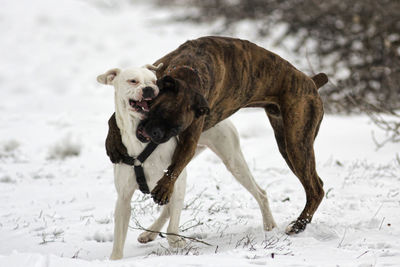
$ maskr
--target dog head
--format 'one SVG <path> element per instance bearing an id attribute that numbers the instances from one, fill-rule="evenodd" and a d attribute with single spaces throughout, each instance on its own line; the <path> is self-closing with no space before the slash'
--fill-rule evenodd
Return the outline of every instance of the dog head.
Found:
<path id="1" fill-rule="evenodd" d="M 141 126 L 154 143 L 163 143 L 167 141 L 172 137 L 178 135 L 185 130 L 196 120 L 202 116 L 208 114 L 210 110 L 207 102 L 204 96 L 200 93 L 193 89 L 191 84 L 187 80 L 174 78 L 170 76 L 165 76 L 158 80 L 157 84 L 160 90 L 160 94 L 152 103 L 147 119 L 141 122 Z"/>
<path id="2" fill-rule="evenodd" d="M 139 119 L 144 119 L 147 115 L 149 111 L 149 102 L 159 94 L 159 90 L 156 83 L 156 76 L 154 70 L 158 68 L 147 64 L 145 67 L 137 68 L 132 68 L 121 70 L 117 68 L 109 70 L 105 73 L 98 76 L 97 81 L 102 84 L 113 85 L 115 89 L 115 94 L 116 108 L 120 108 L 120 111 L 125 112 Z"/>

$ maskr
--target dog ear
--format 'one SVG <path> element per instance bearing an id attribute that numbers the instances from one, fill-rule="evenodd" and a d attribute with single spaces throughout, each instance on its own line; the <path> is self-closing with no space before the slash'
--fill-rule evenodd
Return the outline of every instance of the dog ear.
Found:
<path id="1" fill-rule="evenodd" d="M 97 76 L 97 80 L 99 83 L 111 85 L 114 79 L 121 71 L 120 69 L 116 68 L 114 68 L 101 75 Z"/>
<path id="2" fill-rule="evenodd" d="M 157 73 L 155 72 L 162 68 L 163 64 L 164 63 L 160 63 L 156 66 L 151 64 L 146 64 L 144 67 L 155 73 Z"/>
<path id="3" fill-rule="evenodd" d="M 208 115 L 210 112 L 209 104 L 208 103 L 204 96 L 198 93 L 196 93 L 194 99 L 194 106 L 193 106 L 195 113 L 196 118 L 198 118 L 203 115 Z"/>
<path id="4" fill-rule="evenodd" d="M 157 81 L 157 86 L 158 86 L 160 91 L 164 91 L 168 90 L 172 91 L 176 93 L 178 89 L 177 87 L 177 83 L 175 79 L 170 76 L 167 75 L 162 78 L 158 80 Z"/>

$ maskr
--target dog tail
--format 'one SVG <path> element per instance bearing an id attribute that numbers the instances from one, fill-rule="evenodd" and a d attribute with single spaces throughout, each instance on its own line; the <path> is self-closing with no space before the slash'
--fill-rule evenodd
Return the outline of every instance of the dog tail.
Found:
<path id="1" fill-rule="evenodd" d="M 328 82 L 328 78 L 326 74 L 324 73 L 318 73 L 318 74 L 312 77 L 312 79 L 314 82 L 317 88 L 319 88 L 326 84 Z"/>

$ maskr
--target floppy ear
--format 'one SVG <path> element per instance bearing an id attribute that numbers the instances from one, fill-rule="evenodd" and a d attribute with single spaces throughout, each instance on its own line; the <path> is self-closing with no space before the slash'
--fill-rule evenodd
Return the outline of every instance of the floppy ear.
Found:
<path id="1" fill-rule="evenodd" d="M 203 115 L 207 115 L 210 113 L 210 109 L 207 101 L 204 97 L 204 96 L 198 93 L 195 94 L 194 102 L 194 106 L 193 106 L 195 113 L 196 118 L 198 118 Z"/>
<path id="2" fill-rule="evenodd" d="M 101 75 L 97 76 L 97 80 L 99 83 L 111 85 L 114 79 L 121 71 L 120 69 L 116 68 L 114 68 Z"/>
<path id="3" fill-rule="evenodd" d="M 158 86 L 160 91 L 166 90 L 170 90 L 174 92 L 177 92 L 177 83 L 175 79 L 170 76 L 167 75 L 162 78 L 158 80 L 157 81 L 157 86 Z"/>

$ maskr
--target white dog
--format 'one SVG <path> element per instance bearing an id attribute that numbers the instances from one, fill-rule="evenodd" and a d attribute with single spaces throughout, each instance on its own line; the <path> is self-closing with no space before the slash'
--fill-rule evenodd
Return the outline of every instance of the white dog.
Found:
<path id="1" fill-rule="evenodd" d="M 122 140 L 127 149 L 129 155 L 133 157 L 139 155 L 147 145 L 139 140 L 136 134 L 138 124 L 146 115 L 149 109 L 147 101 L 157 96 L 159 91 L 156 85 L 155 67 L 147 64 L 146 67 L 126 69 L 127 70 L 113 69 L 97 77 L 98 83 L 113 85 L 115 89 L 115 111 L 116 121 L 121 133 Z M 239 182 L 254 196 L 260 207 L 263 219 L 264 230 L 268 231 L 276 226 L 270 210 L 266 192 L 257 185 L 251 174 L 241 151 L 238 134 L 234 126 L 229 120 L 225 120 L 202 134 L 196 154 L 200 153 L 207 146 L 219 156 L 227 168 Z M 111 259 L 121 259 L 123 255 L 123 250 L 131 213 L 131 199 L 134 192 L 138 188 L 133 167 L 122 163 L 114 165 L 114 177 L 118 198 L 115 209 L 114 244 Z M 167 233 L 178 234 L 179 221 L 186 189 L 186 171 L 184 170 L 175 184 L 173 193 L 168 205 L 164 206 L 160 216 L 148 229 L 155 232 L 159 231 L 170 217 Z M 150 191 L 154 188 L 158 180 L 163 176 L 163 172 L 170 164 L 177 142 L 176 138 L 172 138 L 167 142 L 159 145 L 143 164 L 143 168 Z M 168 244 L 173 247 L 181 247 L 185 245 L 185 241 L 178 236 L 167 235 Z M 146 231 L 139 235 L 138 242 L 145 243 L 152 241 L 157 237 L 157 233 Z"/>

